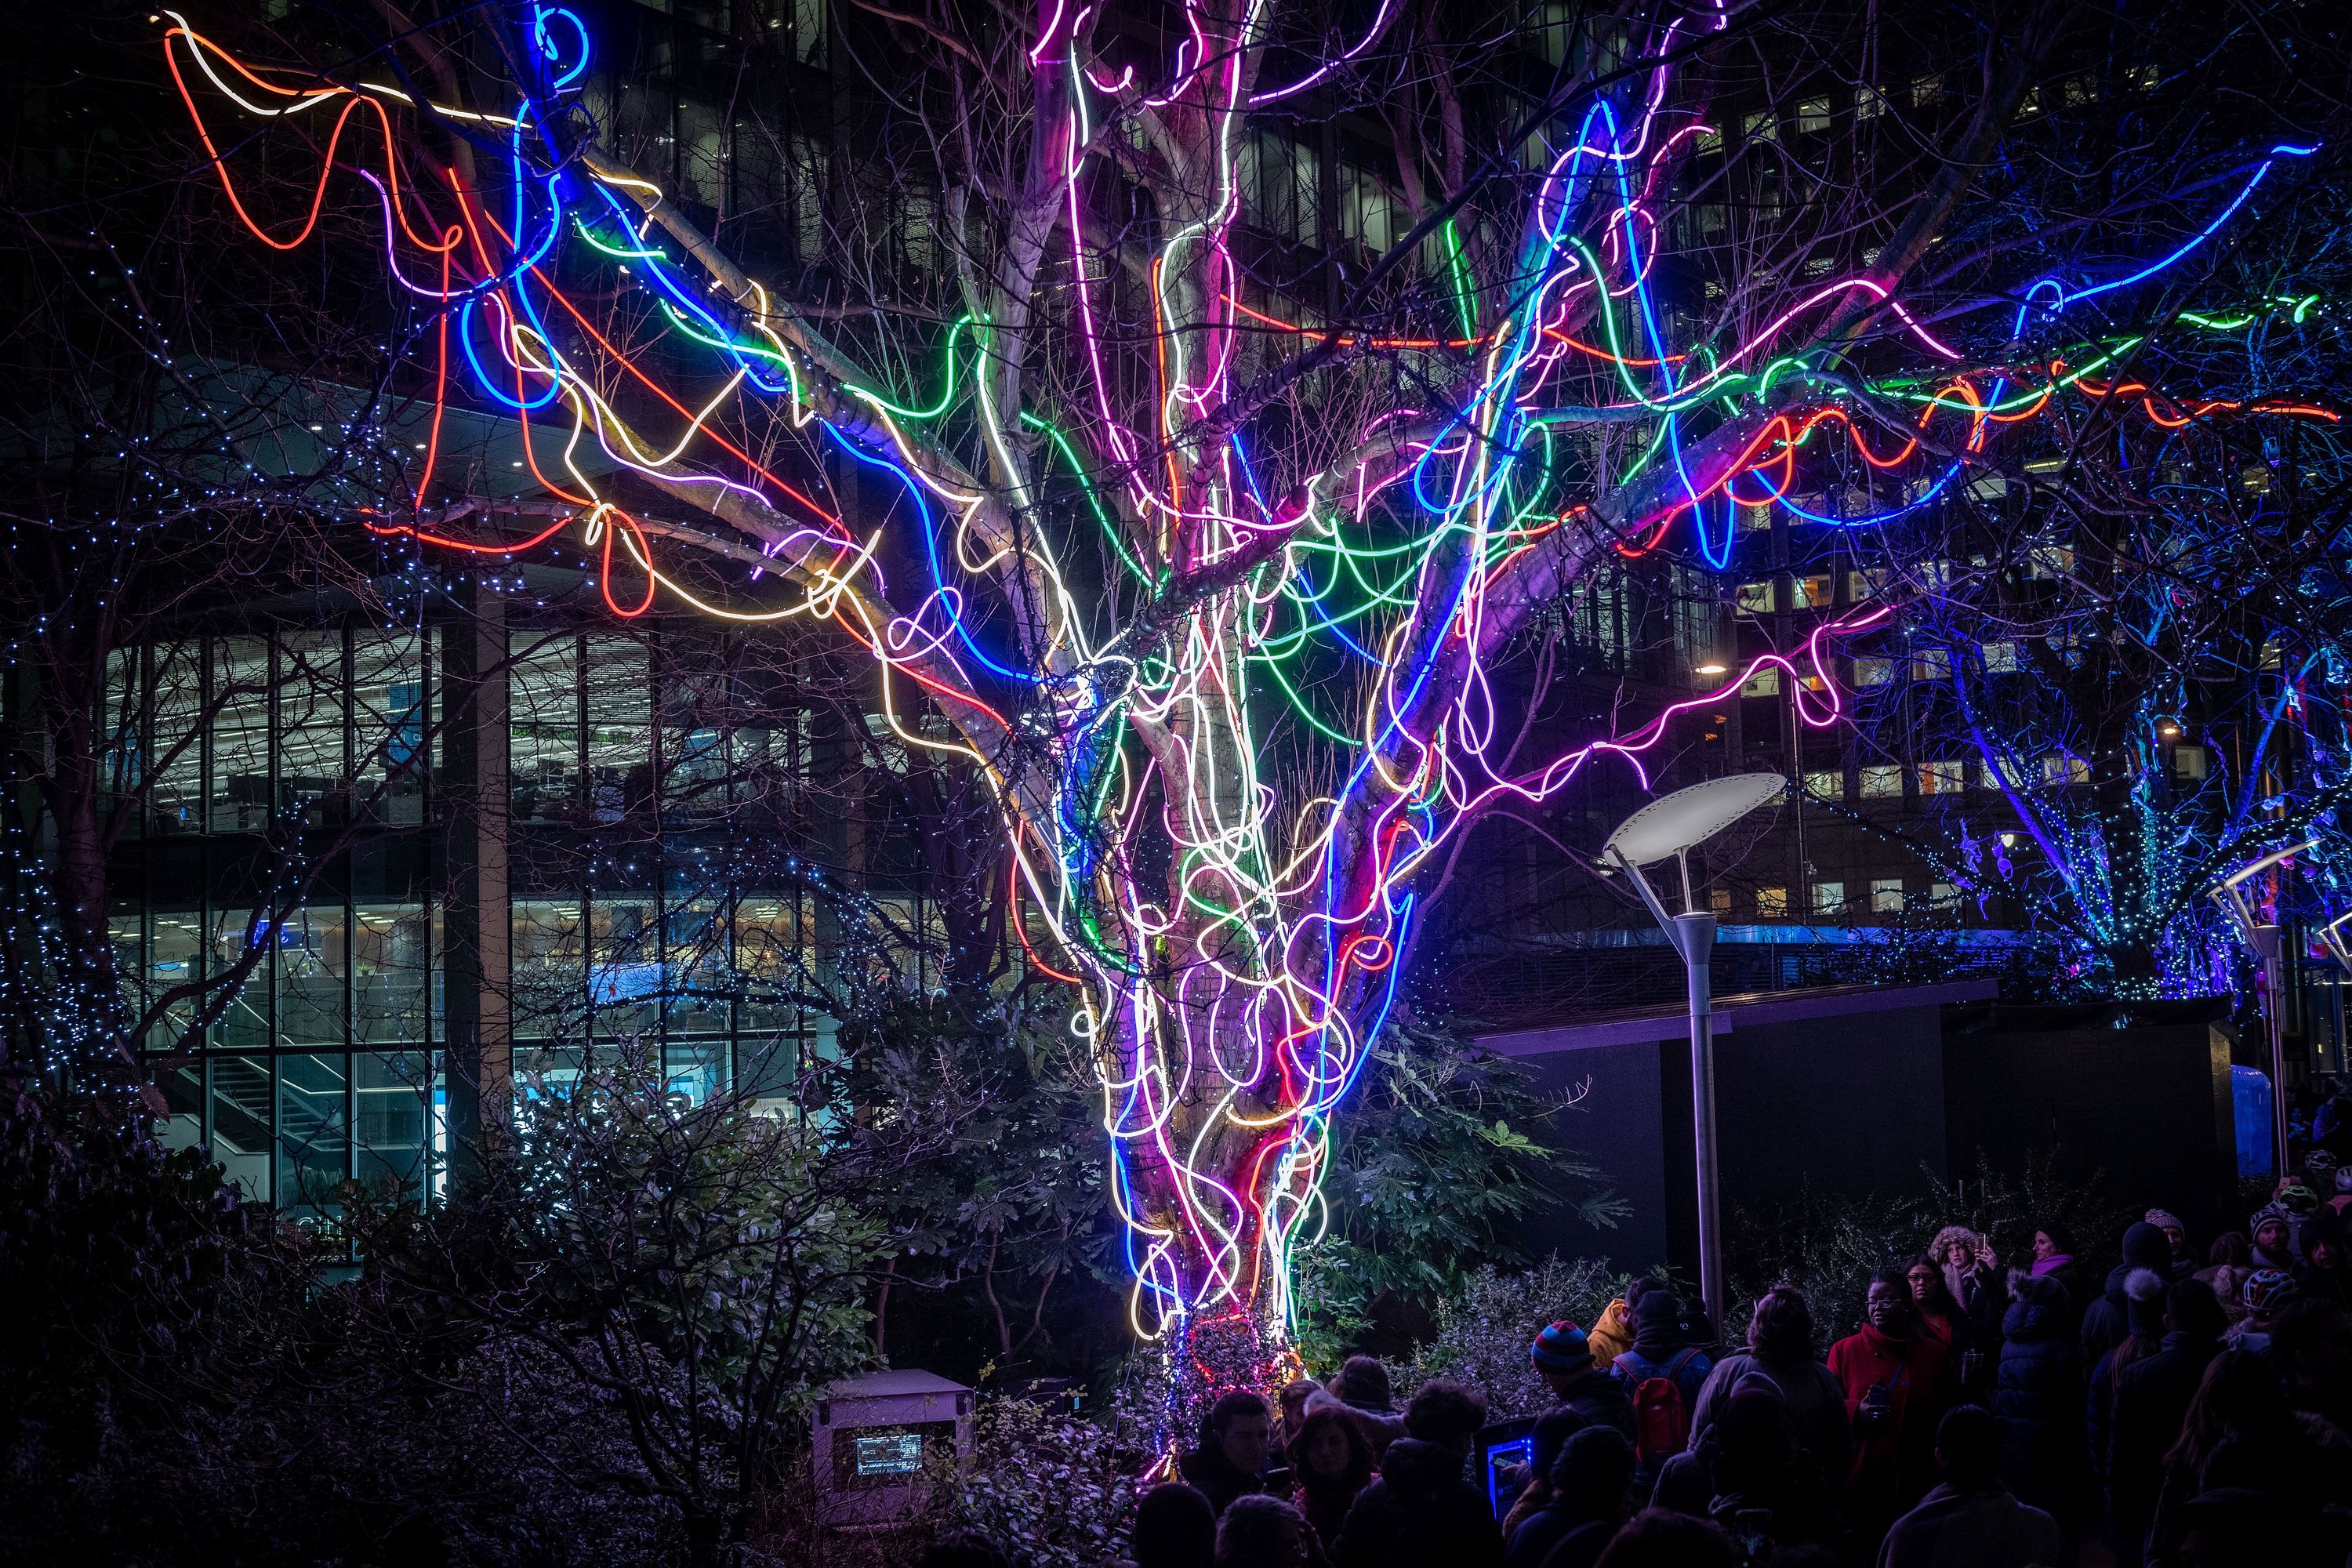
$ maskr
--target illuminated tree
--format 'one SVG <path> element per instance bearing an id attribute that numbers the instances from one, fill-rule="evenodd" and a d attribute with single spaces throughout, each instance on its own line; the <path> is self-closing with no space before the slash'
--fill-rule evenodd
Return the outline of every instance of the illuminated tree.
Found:
<path id="1" fill-rule="evenodd" d="M 320 203 L 360 201 L 415 311 L 408 384 L 490 403 L 550 437 L 527 448 L 563 515 L 524 537 L 470 529 L 428 449 L 400 503 L 348 518 L 382 536 L 499 556 L 576 539 L 616 616 L 681 605 L 742 626 L 824 620 L 872 658 L 898 742 L 957 758 L 990 780 L 1034 968 L 1065 982 L 1102 1078 L 1114 1202 L 1128 1224 L 1137 1331 L 1172 1339 L 1185 1391 L 1278 1375 L 1293 1252 L 1315 1238 L 1330 1122 L 1365 1068 L 1413 944 L 1425 869 L 1483 811 L 1559 797 L 1587 770 L 1654 763 L 1676 710 L 1536 756 L 1498 674 L 1588 577 L 1668 544 L 1720 563 L 1737 505 L 1802 506 L 1815 468 L 1853 452 L 1871 479 L 1839 522 L 1888 526 L 1997 464 L 2009 426 L 2056 417 L 2114 356 L 2097 312 L 2210 241 L 2256 188 L 2282 189 L 2313 156 L 2308 144 L 2259 136 L 2172 195 L 2192 221 L 2174 250 L 2134 192 L 2075 219 L 2087 240 L 2049 271 L 1938 250 L 2042 76 L 2063 12 L 2030 8 L 1959 49 L 1924 28 L 1951 92 L 1831 77 L 1818 101 L 1779 84 L 1819 79 L 1846 23 L 1755 10 L 1513 16 L 1433 7 L 1329 16 L 1228 3 L 1108 11 L 1054 3 L 1016 29 L 943 3 L 825 37 L 886 105 L 820 160 L 790 122 L 650 136 L 573 12 L 510 4 L 478 32 L 430 19 L 347 71 L 262 69 L 170 19 L 165 56 L 228 199 L 260 146 L 280 170 L 308 149 L 319 196 L 240 215 L 273 247 L 317 243 Z M 1689 234 L 1727 189 L 1743 203 L 1734 287 L 1706 291 Z M 1889 623 L 1890 596 L 1759 661 L 1823 678 L 1843 637 Z M 1835 124 L 1858 151 L 1839 175 L 1738 173 Z M 747 183 L 788 217 L 782 265 L 754 270 L 729 243 L 761 220 Z M 1363 155 L 1340 120 L 1373 104 L 1386 144 Z M 1809 723 L 1839 716 L 1838 685 L 1802 700 Z"/>

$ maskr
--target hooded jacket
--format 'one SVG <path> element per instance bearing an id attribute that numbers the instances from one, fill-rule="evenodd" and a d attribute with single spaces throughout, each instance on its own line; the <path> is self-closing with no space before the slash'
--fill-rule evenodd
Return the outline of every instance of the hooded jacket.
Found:
<path id="1" fill-rule="evenodd" d="M 2295 1259 L 2292 1275 L 2298 1291 L 2306 1297 L 2331 1301 L 2340 1306 L 2352 1304 L 2352 1279 L 2347 1279 L 2345 1229 L 2341 1217 L 2330 1207 L 2316 1208 L 2293 1233 L 2292 1249 Z M 2320 1268 L 2310 1260 L 2310 1247 L 2320 1240 L 2333 1243 L 2337 1259 L 2333 1268 Z"/>
<path id="2" fill-rule="evenodd" d="M 1620 1354 L 1633 1348 L 1634 1330 L 1633 1319 L 1627 1303 L 1622 1297 L 1612 1300 L 1587 1331 L 1590 1352 L 1598 1364 L 1607 1366 Z"/>
<path id="3" fill-rule="evenodd" d="M 2041 1508 L 2070 1500 L 2078 1489 L 2084 1453 L 2082 1427 L 2085 1378 L 2067 1292 L 2060 1280 L 2045 1276 L 2021 1281 L 2020 1299 L 2009 1306 L 2001 1322 L 2003 1335 L 1992 1406 L 2001 1430 L 2001 1478 L 2019 1498 Z"/>
<path id="4" fill-rule="evenodd" d="M 2164 1456 L 2180 1432 L 2187 1412 L 2210 1363 L 2221 1348 L 2219 1339 L 2176 1330 L 2164 1335 L 2159 1352 L 2124 1369 L 2115 1378 L 2114 1415 L 2106 1491 L 2110 1520 L 2116 1521 L 2119 1540 L 2135 1541 L 2143 1538 L 2153 1516 L 2163 1480 Z"/>
<path id="5" fill-rule="evenodd" d="M 2094 1472 L 2104 1486 L 2110 1477 L 2119 1378 L 2127 1368 L 2117 1364 L 2126 1341 L 2139 1340 L 2144 1347 L 2159 1343 L 2163 1333 L 2164 1279 L 2153 1268 L 2135 1268 L 2128 1272 L 2124 1283 L 2128 1335 L 2104 1354 L 2092 1372 L 2085 1410 L 2087 1447 Z"/>
<path id="6" fill-rule="evenodd" d="M 2105 1355 L 2130 1334 L 2128 1306 L 2124 1289 L 2126 1279 L 2136 1268 L 2154 1272 L 2162 1282 L 2172 1262 L 2169 1242 L 2161 1230 L 2142 1221 L 2127 1227 L 2122 1244 L 2123 1261 L 2108 1276 L 2103 1296 L 2088 1305 L 2082 1319 L 2081 1340 L 2084 1365 L 2095 1369 Z"/>
<path id="7" fill-rule="evenodd" d="M 1364 1489 L 1349 1511 L 1328 1554 L 1335 1568 L 1495 1568 L 1502 1560 L 1503 1542 L 1484 1494 L 1463 1478 L 1463 1467 L 1452 1450 L 1408 1436 L 1392 1443 L 1383 1458 L 1381 1474 Z"/>

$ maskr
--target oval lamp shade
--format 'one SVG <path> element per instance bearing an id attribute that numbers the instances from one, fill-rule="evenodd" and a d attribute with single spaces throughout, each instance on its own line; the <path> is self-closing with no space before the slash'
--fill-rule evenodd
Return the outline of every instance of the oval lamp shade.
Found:
<path id="1" fill-rule="evenodd" d="M 1621 824 L 1604 844 L 1604 853 L 1614 849 L 1629 863 L 1639 866 L 1676 855 L 1706 841 L 1787 791 L 1788 780 L 1778 773 L 1757 773 L 1730 775 L 1690 786 L 1647 803 Z"/>

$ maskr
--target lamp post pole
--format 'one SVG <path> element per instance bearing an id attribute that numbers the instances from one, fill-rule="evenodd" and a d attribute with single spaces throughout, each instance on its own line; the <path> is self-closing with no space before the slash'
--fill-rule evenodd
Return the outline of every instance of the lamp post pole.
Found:
<path id="1" fill-rule="evenodd" d="M 2268 1038 L 2273 1108 L 2273 1132 L 2275 1154 L 2274 1174 L 2283 1175 L 2287 1173 L 2289 1153 L 2288 1110 L 2284 1083 L 2284 947 L 2282 928 L 2274 924 L 2249 924 L 2246 933 L 2260 963 Z"/>
<path id="2" fill-rule="evenodd" d="M 1685 964 L 1690 1037 L 1700 1286 L 1708 1318 L 1719 1326 L 1722 1321 L 1724 1284 L 1722 1265 L 1714 1064 L 1712 1042 L 1711 954 L 1717 931 L 1714 913 L 1693 911 L 1675 916 L 1669 931 Z"/>

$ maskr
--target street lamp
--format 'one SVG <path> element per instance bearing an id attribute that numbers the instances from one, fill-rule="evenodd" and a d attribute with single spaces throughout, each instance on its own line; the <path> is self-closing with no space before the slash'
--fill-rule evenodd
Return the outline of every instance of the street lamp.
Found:
<path id="1" fill-rule="evenodd" d="M 1786 792 L 1789 781 L 1776 773 L 1744 773 L 1708 781 L 1649 802 L 1621 824 L 1603 845 L 1603 859 L 1627 874 L 1685 965 L 1691 1047 L 1701 1291 L 1708 1316 L 1719 1325 L 1724 1310 L 1712 1043 L 1710 958 L 1717 933 L 1716 916 L 1696 907 L 1688 869 L 1687 853 Z M 1678 862 L 1685 910 L 1670 916 L 1638 868 L 1670 857 Z"/>
<path id="2" fill-rule="evenodd" d="M 2288 1114 L 2284 1067 L 2284 1020 L 2283 1004 L 2284 976 L 2283 931 L 2277 925 L 2263 923 L 2245 893 L 2245 885 L 2254 877 L 2315 846 L 2315 839 L 2273 852 L 2234 871 L 2208 891 L 2208 895 L 2232 918 L 2261 963 L 2270 1049 L 2270 1069 L 2276 1174 L 2284 1174 L 2288 1167 Z"/>

